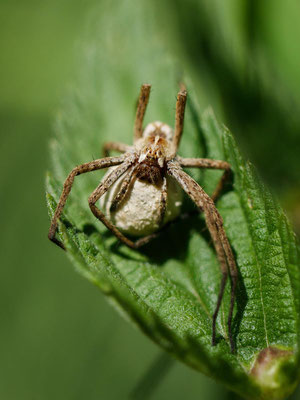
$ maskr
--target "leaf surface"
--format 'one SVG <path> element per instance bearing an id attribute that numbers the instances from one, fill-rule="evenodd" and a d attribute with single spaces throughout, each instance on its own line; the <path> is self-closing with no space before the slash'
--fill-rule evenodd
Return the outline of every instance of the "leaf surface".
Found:
<path id="1" fill-rule="evenodd" d="M 228 342 L 226 322 L 229 306 L 229 284 L 217 323 L 218 343 L 216 347 L 211 347 L 211 321 L 217 298 L 221 276 L 215 254 L 202 214 L 175 223 L 161 233 L 160 238 L 136 252 L 120 244 L 89 211 L 87 199 L 104 174 L 100 171 L 79 176 L 76 180 L 62 217 L 59 234 L 67 249 L 67 253 L 80 273 L 97 285 L 122 314 L 162 347 L 190 366 L 222 382 L 231 389 L 248 398 L 282 398 L 292 391 L 297 381 L 299 366 L 298 344 L 299 340 L 300 283 L 299 250 L 295 237 L 281 208 L 260 181 L 252 166 L 243 160 L 230 133 L 218 124 L 210 108 L 200 117 L 193 85 L 188 76 L 184 76 L 189 92 L 184 134 L 179 155 L 191 157 L 207 157 L 226 160 L 231 164 L 234 173 L 233 184 L 217 203 L 238 265 L 240 275 L 234 322 L 234 328 L 237 353 L 231 354 Z M 110 21 L 116 29 L 105 32 L 105 7 L 91 18 L 89 34 L 83 44 L 81 76 L 62 108 L 56 126 L 56 135 L 51 144 L 53 167 L 47 178 L 47 198 L 49 213 L 53 215 L 65 177 L 74 166 L 102 156 L 101 147 L 105 141 L 113 140 L 131 144 L 136 102 L 140 84 L 146 81 L 154 85 L 145 121 L 161 120 L 173 126 L 179 62 L 164 47 L 156 30 L 151 9 L 137 2 L 134 16 L 128 11 L 125 1 L 120 1 Z M 188 170 L 210 195 L 220 177 L 220 172 Z M 193 205 L 186 199 L 184 210 L 194 209 Z M 125 23 L 134 17 L 133 25 Z"/>

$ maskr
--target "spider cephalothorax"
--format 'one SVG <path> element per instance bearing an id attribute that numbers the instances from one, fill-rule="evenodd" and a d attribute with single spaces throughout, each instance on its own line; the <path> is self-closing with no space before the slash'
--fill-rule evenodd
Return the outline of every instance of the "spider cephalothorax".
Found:
<path id="1" fill-rule="evenodd" d="M 123 243 L 132 248 L 136 249 L 145 244 L 157 236 L 157 231 L 168 222 L 176 218 L 180 212 L 183 190 L 190 197 L 205 216 L 207 226 L 211 235 L 220 265 L 222 277 L 220 290 L 215 311 L 212 317 L 212 345 L 216 344 L 216 321 L 223 296 L 228 273 L 231 277 L 231 299 L 228 320 L 228 333 L 231 351 L 235 351 L 231 328 L 237 278 L 237 269 L 232 250 L 223 227 L 223 221 L 214 203 L 221 192 L 225 181 L 230 173 L 230 165 L 224 161 L 199 158 L 182 158 L 176 155 L 183 129 L 184 113 L 187 95 L 185 90 L 178 93 L 176 107 L 175 126 L 174 133 L 170 126 L 160 122 L 150 123 L 143 131 L 143 120 L 150 93 L 150 85 L 144 84 L 141 88 L 134 128 L 134 145 L 130 146 L 121 143 L 111 142 L 105 144 L 104 149 L 106 157 L 83 164 L 73 169 L 65 181 L 62 193 L 51 223 L 48 238 L 64 249 L 64 245 L 55 237 L 58 221 L 71 189 L 75 176 L 88 172 L 105 168 L 112 167 L 89 198 L 89 206 L 94 215 Z M 208 196 L 198 183 L 184 171 L 183 167 L 207 168 L 224 170 L 224 173 L 212 197 Z M 124 153 L 117 157 L 107 157 L 112 150 Z M 100 207 L 104 209 L 104 213 L 95 205 L 101 197 Z M 126 235 L 141 237 L 134 241 Z"/>
<path id="2" fill-rule="evenodd" d="M 144 132 L 143 136 L 137 142 L 135 146 L 136 149 L 139 153 L 139 157 L 138 162 L 142 164 L 148 165 L 152 167 L 156 167 L 161 170 L 165 167 L 166 161 L 171 159 L 173 155 L 173 149 L 172 140 L 173 132 L 171 128 L 166 124 L 159 122 L 155 122 L 147 125 Z"/>

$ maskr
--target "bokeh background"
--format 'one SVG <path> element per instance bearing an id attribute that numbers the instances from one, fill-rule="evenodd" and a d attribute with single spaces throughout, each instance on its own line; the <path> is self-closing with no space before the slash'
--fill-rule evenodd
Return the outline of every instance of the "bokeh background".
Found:
<path id="1" fill-rule="evenodd" d="M 0 206 L 1 220 L 0 243 L 1 265 L 0 296 L 1 327 L 0 332 L 0 400 L 59 399 L 125 399 L 150 367 L 159 370 L 161 363 L 155 363 L 161 354 L 158 348 L 126 322 L 108 305 L 98 289 L 77 275 L 63 252 L 47 241 L 48 218 L 44 195 L 44 181 L 49 162 L 48 142 L 53 132 L 53 122 L 69 85 L 77 75 L 78 43 L 85 34 L 88 22 L 95 9 L 101 10 L 102 0 L 55 0 L 44 2 L 33 0 L 1 0 L 0 5 Z M 283 206 L 289 214 L 298 234 L 300 230 L 300 5 L 298 0 L 226 0 L 149 0 L 147 5 L 155 12 L 158 33 L 167 46 L 182 59 L 201 90 L 200 106 L 212 105 L 219 119 L 231 128 L 245 154 L 252 160 L 265 180 L 279 197 Z M 156 399 L 234 398 L 216 383 L 178 363 L 174 363 L 152 396 Z M 107 29 L 114 29 L 109 23 L 113 8 L 105 6 Z M 128 8 L 132 7 L 132 19 L 123 23 L 135 24 L 134 2 L 128 1 Z M 300 398 L 299 389 L 292 398 Z"/>

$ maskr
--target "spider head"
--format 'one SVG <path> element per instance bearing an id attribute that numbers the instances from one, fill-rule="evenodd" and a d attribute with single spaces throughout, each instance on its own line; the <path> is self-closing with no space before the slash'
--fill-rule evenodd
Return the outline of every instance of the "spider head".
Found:
<path id="1" fill-rule="evenodd" d="M 155 165 L 159 168 L 164 168 L 165 160 L 169 153 L 169 150 L 171 146 L 171 141 L 173 133 L 172 129 L 167 125 L 161 122 L 155 122 L 147 125 L 143 133 L 139 146 L 138 145 L 140 152 L 139 163 L 144 163 L 150 165 Z"/>
<path id="2" fill-rule="evenodd" d="M 168 125 L 159 121 L 157 121 L 152 123 L 148 124 L 144 130 L 143 135 L 144 138 L 149 137 L 153 137 L 158 136 L 166 140 L 172 142 L 173 132 L 172 128 Z"/>

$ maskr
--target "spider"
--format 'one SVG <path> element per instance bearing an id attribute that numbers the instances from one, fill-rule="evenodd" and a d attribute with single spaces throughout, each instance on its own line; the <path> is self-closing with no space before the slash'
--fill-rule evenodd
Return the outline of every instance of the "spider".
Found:
<path id="1" fill-rule="evenodd" d="M 111 167 L 98 186 L 90 196 L 88 200 L 91 211 L 120 241 L 131 248 L 136 249 L 144 245 L 157 236 L 157 232 L 170 221 L 176 218 L 180 211 L 180 193 L 185 192 L 205 215 L 206 224 L 210 233 L 220 265 L 222 277 L 216 306 L 212 319 L 212 345 L 216 345 L 216 321 L 221 304 L 227 279 L 229 274 L 231 278 L 231 298 L 227 323 L 231 352 L 235 350 L 232 332 L 232 320 L 238 274 L 234 256 L 223 226 L 223 221 L 214 203 L 220 194 L 224 185 L 230 174 L 231 170 L 230 165 L 224 161 L 201 158 L 183 158 L 176 154 L 182 136 L 187 92 L 183 89 L 177 95 L 174 133 L 170 126 L 160 122 L 151 123 L 143 131 L 143 121 L 150 94 L 151 84 L 142 84 L 140 92 L 134 126 L 134 146 L 116 142 L 109 142 L 104 145 L 105 158 L 98 159 L 75 167 L 70 173 L 65 181 L 61 195 L 51 222 L 48 236 L 51 241 L 65 250 L 64 244 L 55 237 L 59 219 L 71 190 L 75 177 L 81 174 L 105 168 Z M 210 198 L 199 184 L 181 168 L 184 167 L 207 168 L 225 170 L 212 196 Z M 106 210 L 106 215 L 95 205 L 101 197 Z M 112 157 L 107 156 L 113 150 L 124 154 Z M 135 240 L 128 238 L 126 234 L 142 237 Z M 142 213 L 143 217 L 139 218 Z"/>

